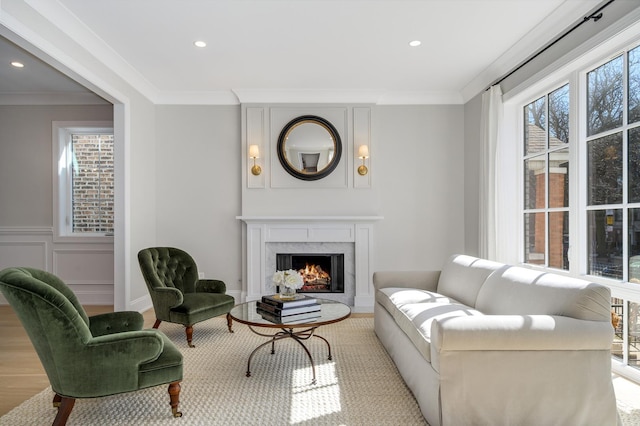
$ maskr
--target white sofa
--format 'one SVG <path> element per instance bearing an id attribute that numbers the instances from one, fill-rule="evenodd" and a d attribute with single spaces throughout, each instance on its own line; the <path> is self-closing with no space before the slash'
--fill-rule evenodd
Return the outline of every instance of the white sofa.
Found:
<path id="1" fill-rule="evenodd" d="M 432 426 L 492 425 L 572 425 L 619 425 L 611 373 L 611 349 L 613 334 L 610 310 L 610 291 L 607 287 L 586 281 L 516 266 L 511 266 L 463 255 L 453 255 L 440 271 L 394 271 L 376 272 L 372 278 L 376 291 L 374 312 L 375 332 L 393 360 L 407 385 L 412 391 L 427 422 Z"/>

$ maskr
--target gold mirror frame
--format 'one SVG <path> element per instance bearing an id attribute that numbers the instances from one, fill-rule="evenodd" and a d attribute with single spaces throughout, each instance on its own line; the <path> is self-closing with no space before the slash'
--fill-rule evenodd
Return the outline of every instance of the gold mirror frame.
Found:
<path id="1" fill-rule="evenodd" d="M 293 119 L 284 127 L 279 136 L 277 150 L 279 160 L 284 169 L 291 175 L 302 180 L 317 180 L 328 176 L 337 166 L 341 158 L 342 146 L 340 137 L 334 126 L 328 121 L 320 117 L 311 115 L 305 115 Z"/>

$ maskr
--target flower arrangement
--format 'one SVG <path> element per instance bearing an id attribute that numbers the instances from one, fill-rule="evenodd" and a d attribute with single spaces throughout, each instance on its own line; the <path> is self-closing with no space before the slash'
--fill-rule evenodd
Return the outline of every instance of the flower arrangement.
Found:
<path id="1" fill-rule="evenodd" d="M 304 281 L 302 275 L 298 271 L 291 269 L 288 270 L 278 271 L 273 275 L 272 283 L 276 286 L 284 287 L 290 289 L 295 292 L 295 290 L 302 288 Z"/>

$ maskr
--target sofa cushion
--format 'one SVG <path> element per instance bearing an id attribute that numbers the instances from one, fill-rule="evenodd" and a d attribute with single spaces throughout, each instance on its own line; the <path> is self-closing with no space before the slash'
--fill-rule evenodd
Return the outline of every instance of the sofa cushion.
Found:
<path id="1" fill-rule="evenodd" d="M 448 260 L 443 267 L 438 283 L 437 290 L 439 294 L 446 295 L 456 299 L 464 304 L 472 307 L 476 306 L 476 301 L 479 290 L 488 276 L 495 271 L 505 266 L 504 264 L 474 257 L 465 255 L 453 255 Z"/>
<path id="2" fill-rule="evenodd" d="M 409 338 L 421 354 L 427 361 L 431 362 L 431 336 L 431 324 L 435 319 L 439 319 L 459 316 L 482 315 L 482 313 L 451 298 L 428 291 L 402 288 L 383 288 L 376 293 L 376 299 L 391 315 L 399 327 Z"/>
<path id="3" fill-rule="evenodd" d="M 595 284 L 585 280 L 513 266 L 489 276 L 478 294 L 476 308 L 488 315 L 501 314 L 534 315 L 532 314 L 558 315 L 593 321 L 610 321 L 610 291 L 607 287 Z"/>

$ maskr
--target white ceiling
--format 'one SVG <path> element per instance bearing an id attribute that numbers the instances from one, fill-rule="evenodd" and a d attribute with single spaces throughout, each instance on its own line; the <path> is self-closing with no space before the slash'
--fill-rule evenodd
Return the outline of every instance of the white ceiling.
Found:
<path id="1" fill-rule="evenodd" d="M 59 15 L 71 16 L 75 28 L 71 28 L 69 19 L 59 19 L 69 34 L 82 30 L 87 36 L 77 40 L 156 103 L 199 103 L 267 101 L 274 98 L 294 100 L 303 95 L 304 99 L 355 100 L 384 103 L 462 103 L 479 93 L 489 84 L 585 15 L 598 4 L 597 0 L 214 0 L 49 0 L 28 2 L 55 24 Z M 6 44 L 0 43 L 0 93 L 55 90 L 74 91 L 78 88 L 57 74 L 51 74 L 34 59 L 33 64 L 20 71 L 4 69 L 12 52 Z M 194 40 L 205 40 L 209 45 L 202 50 L 193 46 Z M 423 41 L 421 46 L 412 49 L 407 43 L 416 39 Z"/>

